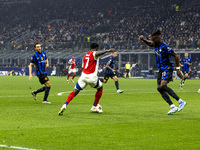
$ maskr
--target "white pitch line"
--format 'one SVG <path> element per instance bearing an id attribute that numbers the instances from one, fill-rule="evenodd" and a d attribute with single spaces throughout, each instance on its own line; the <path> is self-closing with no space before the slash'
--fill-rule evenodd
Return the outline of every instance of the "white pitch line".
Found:
<path id="1" fill-rule="evenodd" d="M 148 94 L 152 93 L 159 93 L 156 91 L 153 92 L 153 89 L 152 91 L 151 89 L 152 92 L 142 92 L 143 91 L 140 92 L 136 91 L 138 92 L 133 92 L 129 93 L 131 92 L 126 93 L 126 91 L 130 91 L 130 88 L 129 90 L 124 90 L 124 94 L 146 94 L 150 93 Z M 66 91 L 68 92 L 63 92 L 56 94 L 59 96 L 60 96 L 65 93 L 69 93 L 72 91 Z M 191 92 L 194 93 L 198 93 L 194 91 L 180 91 L 183 93 L 187 93 Z M 103 95 L 117 94 L 113 92 L 111 93 L 104 93 Z M 93 94 L 87 94 L 81 93 L 78 95 L 95 95 Z M 92 90 L 86 90 L 89 91 L 94 91 Z M 131 91 L 135 91 L 133 90 L 132 90 Z M 180 92 L 179 90 L 178 92 Z"/>
<path id="2" fill-rule="evenodd" d="M 27 148 L 14 146 L 5 145 L 0 145 L 0 147 L 9 148 L 15 149 L 26 150 L 40 150 L 38 149 Z"/>

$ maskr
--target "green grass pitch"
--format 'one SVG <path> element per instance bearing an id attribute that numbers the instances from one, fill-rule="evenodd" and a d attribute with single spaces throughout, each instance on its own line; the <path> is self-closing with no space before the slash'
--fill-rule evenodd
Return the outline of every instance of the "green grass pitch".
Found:
<path id="1" fill-rule="evenodd" d="M 200 80 L 186 80 L 182 91 L 179 87 L 180 80 L 175 80 L 168 85 L 182 98 L 187 102 L 187 106 L 182 111 L 170 116 L 166 114 L 170 108 L 157 91 L 156 79 L 119 79 L 120 89 L 124 90 L 124 94 L 117 94 L 113 80 L 109 79 L 108 83 L 104 85 L 104 91 L 100 103 L 103 109 L 103 114 L 89 113 L 93 103 L 96 90 L 88 87 L 72 100 L 65 111 L 63 116 L 58 116 L 58 112 L 65 101 L 68 94 L 73 90 L 75 83 L 66 84 L 66 77 L 50 77 L 50 81 L 52 85 L 48 100 L 53 104 L 42 104 L 44 92 L 37 95 L 37 101 L 34 101 L 31 92 L 30 85 L 33 91 L 41 87 L 37 77 L 33 77 L 33 81 L 29 81 L 27 77 L 18 77 L 0 76 L 0 145 L 6 145 L 46 150 L 59 150 L 63 149 L 70 150 L 74 150 L 78 149 L 83 150 L 154 150 L 200 150 L 200 94 L 196 93 L 200 86 Z M 60 96 L 56 95 L 61 92 L 67 92 Z M 175 105 L 178 106 L 178 102 L 172 99 Z M 1 147 L 0 149 L 8 149 Z M 77 81 L 78 77 L 74 79 Z"/>

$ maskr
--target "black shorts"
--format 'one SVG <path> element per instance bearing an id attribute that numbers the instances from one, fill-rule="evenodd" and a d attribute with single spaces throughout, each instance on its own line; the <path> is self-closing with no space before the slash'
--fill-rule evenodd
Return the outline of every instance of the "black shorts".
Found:
<path id="1" fill-rule="evenodd" d="M 157 85 L 160 85 L 162 80 L 166 80 L 169 84 L 170 81 L 173 81 L 173 69 L 169 69 L 171 70 L 167 69 L 165 70 L 159 70 L 157 81 Z"/>
<path id="2" fill-rule="evenodd" d="M 129 73 L 131 71 L 128 69 L 126 69 L 126 73 Z"/>
<path id="3" fill-rule="evenodd" d="M 48 79 L 47 74 L 44 74 L 36 76 L 39 78 L 39 81 L 41 84 L 45 84 L 48 80 L 49 82 L 49 77 Z"/>
<path id="4" fill-rule="evenodd" d="M 117 75 L 114 73 L 110 73 L 112 74 L 106 74 L 104 75 L 104 79 L 107 80 L 110 78 L 108 77 L 112 78 Z"/>

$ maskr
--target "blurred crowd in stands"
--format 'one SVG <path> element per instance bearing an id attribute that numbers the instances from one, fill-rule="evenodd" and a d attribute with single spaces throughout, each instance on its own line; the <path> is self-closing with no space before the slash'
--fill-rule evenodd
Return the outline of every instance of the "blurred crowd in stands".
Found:
<path id="1" fill-rule="evenodd" d="M 79 0 L 74 1 L 70 0 L 30 0 L 26 3 L 24 2 L 12 4 L 0 4 L 0 49 L 8 47 L 13 50 L 15 49 L 22 50 L 33 50 L 33 44 L 36 42 L 40 42 L 49 50 L 71 49 L 76 50 L 82 50 L 88 48 L 90 43 L 94 41 L 100 43 L 101 48 L 108 48 L 113 47 L 117 49 L 144 49 L 148 47 L 138 40 L 138 35 L 143 35 L 148 38 L 150 34 L 158 28 L 161 28 L 163 32 L 163 40 L 168 43 L 173 47 L 177 49 L 182 49 L 186 48 L 191 49 L 199 49 L 200 45 L 200 0 L 170 0 L 166 1 L 160 0 L 122 0 L 92 0 L 94 1 L 87 0 L 83 1 Z"/>

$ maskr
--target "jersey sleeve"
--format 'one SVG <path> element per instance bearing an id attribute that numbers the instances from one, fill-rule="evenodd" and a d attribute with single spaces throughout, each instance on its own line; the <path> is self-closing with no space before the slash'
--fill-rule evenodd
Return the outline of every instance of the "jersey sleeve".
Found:
<path id="1" fill-rule="evenodd" d="M 166 45 L 166 49 L 168 54 L 172 54 L 174 52 L 173 48 L 172 48 L 168 45 Z"/>
<path id="2" fill-rule="evenodd" d="M 31 63 L 34 63 L 35 65 L 35 55 L 32 55 L 31 58 Z"/>
<path id="3" fill-rule="evenodd" d="M 95 56 L 96 52 L 93 52 L 94 59 L 97 60 L 99 58 Z"/>
<path id="4" fill-rule="evenodd" d="M 110 65 L 113 61 L 113 59 L 111 57 L 110 60 L 106 63 L 110 63 Z"/>

